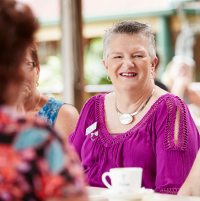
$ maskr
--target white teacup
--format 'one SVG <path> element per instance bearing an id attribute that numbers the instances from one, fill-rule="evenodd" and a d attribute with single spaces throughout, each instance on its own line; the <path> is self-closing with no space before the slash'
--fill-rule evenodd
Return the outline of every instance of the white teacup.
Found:
<path id="1" fill-rule="evenodd" d="M 105 185 L 114 192 L 117 193 L 135 193 L 139 191 L 141 187 L 142 177 L 142 168 L 131 167 L 129 168 L 114 168 L 110 169 L 110 172 L 105 172 L 102 176 L 102 180 Z M 111 180 L 111 185 L 107 182 L 106 177 L 109 176 Z"/>

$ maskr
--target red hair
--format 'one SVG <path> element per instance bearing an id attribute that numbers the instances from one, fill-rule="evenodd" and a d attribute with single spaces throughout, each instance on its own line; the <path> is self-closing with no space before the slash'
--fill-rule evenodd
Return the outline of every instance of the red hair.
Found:
<path id="1" fill-rule="evenodd" d="M 5 96 L 8 85 L 12 82 L 12 83 L 20 85 L 23 80 L 23 74 L 20 68 L 26 49 L 29 45 L 33 43 L 34 39 L 34 34 L 38 27 L 38 24 L 30 8 L 22 3 L 16 2 L 13 0 L 0 0 L 0 93 L 0 104 L 5 104 L 6 100 Z"/>

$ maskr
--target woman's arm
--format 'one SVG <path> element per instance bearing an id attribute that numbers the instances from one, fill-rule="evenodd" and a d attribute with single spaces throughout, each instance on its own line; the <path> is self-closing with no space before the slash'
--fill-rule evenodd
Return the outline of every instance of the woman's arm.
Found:
<path id="1" fill-rule="evenodd" d="M 189 175 L 184 183 L 180 189 L 178 193 L 178 195 L 189 196 L 200 196 L 200 151 L 199 151 L 196 158 L 192 168 L 189 174 Z"/>
<path id="2" fill-rule="evenodd" d="M 58 115 L 55 124 L 55 129 L 59 131 L 63 135 L 62 137 L 67 141 L 69 136 L 73 131 L 74 130 L 78 120 L 79 116 L 79 114 L 77 110 L 74 106 L 67 104 L 63 104 L 65 105 L 62 105 L 58 113 Z"/>
<path id="3" fill-rule="evenodd" d="M 197 105 L 199 108 L 200 106 L 200 96 L 194 91 L 189 89 L 188 92 L 189 103 Z"/>
<path id="4" fill-rule="evenodd" d="M 174 82 L 172 87 L 171 88 L 171 93 L 179 97 L 183 100 L 184 98 L 185 91 L 187 90 L 188 86 L 188 81 L 187 83 L 186 78 L 182 77 L 177 77 Z"/>
<path id="5" fill-rule="evenodd" d="M 46 201 L 88 201 L 89 200 L 87 195 L 85 193 L 84 195 L 80 195 L 72 198 L 73 197 L 67 198 L 53 198 L 45 200 Z"/>
<path id="6" fill-rule="evenodd" d="M 157 163 L 156 172 L 155 191 L 157 192 L 171 194 L 177 194 L 180 188 L 183 184 L 188 175 L 191 168 L 196 157 L 199 147 L 199 134 L 186 105 L 179 98 L 171 96 L 167 99 L 165 107 L 159 109 L 157 113 L 155 126 L 156 132 L 156 157 Z"/>

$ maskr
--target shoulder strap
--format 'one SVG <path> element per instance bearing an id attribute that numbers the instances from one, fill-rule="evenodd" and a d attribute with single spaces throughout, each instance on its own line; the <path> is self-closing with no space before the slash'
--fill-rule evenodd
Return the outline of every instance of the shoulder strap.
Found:
<path id="1" fill-rule="evenodd" d="M 49 125 L 54 126 L 56 121 L 57 115 L 60 108 L 63 104 L 65 104 L 64 102 L 57 100 L 53 98 L 50 98 L 49 100 L 39 112 L 37 115 L 39 115 L 43 117 Z"/>

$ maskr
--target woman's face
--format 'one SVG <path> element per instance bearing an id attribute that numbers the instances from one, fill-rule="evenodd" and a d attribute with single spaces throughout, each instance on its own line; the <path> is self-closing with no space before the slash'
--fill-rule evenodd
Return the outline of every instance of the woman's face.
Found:
<path id="1" fill-rule="evenodd" d="M 27 49 L 26 53 L 24 58 L 23 65 L 22 67 L 25 73 L 25 77 L 24 82 L 22 87 L 21 98 L 26 98 L 31 96 L 36 88 L 36 83 L 37 83 L 39 78 L 40 68 L 39 66 L 34 67 L 32 61 L 33 63 L 33 60 L 30 53 L 30 49 Z"/>
<path id="2" fill-rule="evenodd" d="M 157 58 L 156 57 L 152 63 L 151 58 L 148 51 L 148 42 L 146 38 L 142 36 L 134 35 L 123 34 L 119 34 L 112 40 L 109 46 L 109 52 L 107 62 L 103 61 L 105 67 L 108 75 L 111 78 L 112 82 L 116 89 L 121 89 L 127 91 L 137 89 L 141 89 L 141 87 L 149 86 L 151 79 L 151 74 L 154 70 L 155 66 L 157 62 Z"/>

